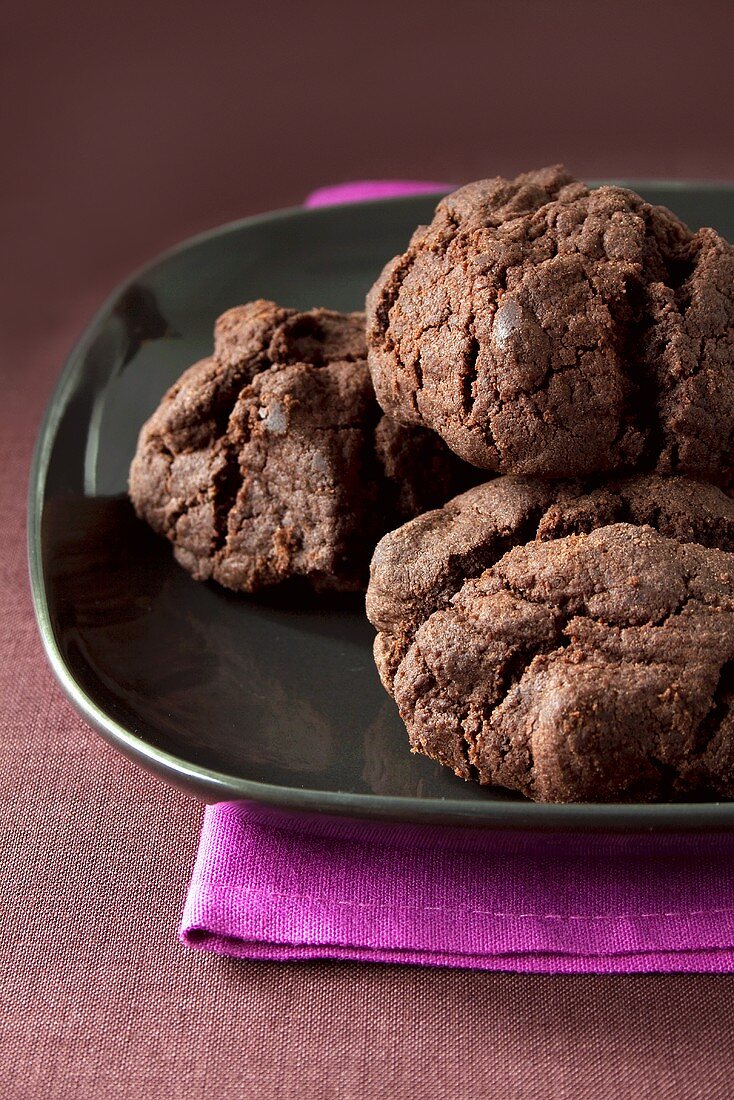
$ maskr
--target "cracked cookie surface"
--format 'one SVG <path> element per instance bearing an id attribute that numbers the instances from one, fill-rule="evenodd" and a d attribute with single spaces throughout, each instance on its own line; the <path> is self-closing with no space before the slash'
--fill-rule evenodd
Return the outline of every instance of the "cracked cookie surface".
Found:
<path id="1" fill-rule="evenodd" d="M 583 477 L 602 472 L 644 469 L 686 474 L 728 487 L 734 476 L 734 249 L 711 228 L 692 233 L 668 209 L 650 204 L 628 189 L 606 186 L 591 190 L 557 166 L 506 180 L 498 178 L 470 184 L 440 201 L 431 225 L 417 228 L 406 252 L 389 262 L 367 298 L 367 333 L 370 367 L 380 405 L 395 419 L 430 426 L 464 459 L 487 470 L 545 477 Z"/>
<path id="2" fill-rule="evenodd" d="M 130 495 L 139 516 L 173 543 L 176 559 L 199 580 L 211 579 L 238 591 L 253 591 L 300 575 L 318 588 L 344 590 L 364 588 L 371 549 L 385 529 L 441 502 L 472 480 L 473 474 L 430 432 L 395 423 L 382 414 L 375 399 L 366 361 L 363 315 L 317 309 L 302 313 L 263 300 L 230 310 L 216 321 L 214 355 L 192 366 L 169 391 L 142 430 L 130 473 Z"/>
<path id="3" fill-rule="evenodd" d="M 729 712 L 734 684 L 734 555 L 734 503 L 717 488 L 683 479 L 640 475 L 593 489 L 574 482 L 552 485 L 537 480 L 503 477 L 473 489 L 384 537 L 375 550 L 367 599 L 368 616 L 379 631 L 374 651 L 384 685 L 394 695 L 413 748 L 452 768 L 461 777 L 516 790 L 534 799 L 557 801 L 667 798 L 697 790 L 734 795 L 734 733 Z"/>

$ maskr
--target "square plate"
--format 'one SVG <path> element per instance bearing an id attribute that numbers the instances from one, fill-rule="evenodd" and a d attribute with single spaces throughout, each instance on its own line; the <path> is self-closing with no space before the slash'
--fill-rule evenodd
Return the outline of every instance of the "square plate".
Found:
<path id="1" fill-rule="evenodd" d="M 232 224 L 189 240 L 140 271 L 102 307 L 71 354 L 48 411 L 37 448 L 31 484 L 29 538 L 31 577 L 36 612 L 47 655 L 65 691 L 85 717 L 124 751 L 171 782 L 211 800 L 237 798 L 285 812 L 512 830 L 572 831 L 733 830 L 734 803 L 693 803 L 670 805 L 542 805 L 465 783 L 425 758 L 411 755 L 395 706 L 380 685 L 371 654 L 373 631 L 364 615 L 362 600 L 304 598 L 296 607 L 278 591 L 261 598 L 242 597 L 192 580 L 173 560 L 170 546 L 136 519 L 126 495 L 127 475 L 139 430 L 169 385 L 194 361 L 210 353 L 214 319 L 230 306 L 262 296 L 303 310 L 319 304 L 343 311 L 363 307 L 364 295 L 386 260 L 403 249 L 415 226 L 430 219 L 437 195 L 318 209 L 285 211 Z M 668 205 L 692 225 L 710 224 L 734 239 L 734 189 L 727 186 L 637 183 L 645 198 Z"/>

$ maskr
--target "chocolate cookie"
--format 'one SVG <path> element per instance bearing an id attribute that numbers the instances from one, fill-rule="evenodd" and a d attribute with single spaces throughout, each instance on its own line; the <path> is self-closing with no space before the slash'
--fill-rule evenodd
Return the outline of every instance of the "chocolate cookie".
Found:
<path id="1" fill-rule="evenodd" d="M 734 502 L 713 486 L 649 475 L 624 479 L 599 489 L 505 477 L 475 488 L 386 536 L 376 547 L 367 597 L 368 616 L 379 631 L 374 650 L 383 681 L 396 700 L 413 748 L 453 768 L 459 776 L 514 789 L 536 799 L 557 801 L 666 798 L 695 788 L 734 794 L 734 728 L 729 733 L 728 698 L 734 691 L 734 569 L 734 558 L 715 546 L 734 551 Z"/>
<path id="2" fill-rule="evenodd" d="M 142 429 L 130 473 L 130 495 L 139 516 L 172 541 L 177 560 L 199 580 L 212 579 L 234 590 L 252 591 L 299 575 L 318 588 L 350 590 L 365 587 L 369 556 L 379 536 L 392 525 L 444 500 L 470 481 L 468 469 L 430 431 L 396 424 L 380 414 L 366 362 L 363 316 L 317 309 L 304 313 L 259 300 L 226 312 L 216 323 L 214 356 L 192 366 L 164 397 L 158 409 Z"/>
<path id="3" fill-rule="evenodd" d="M 607 186 L 591 190 L 556 166 L 508 180 L 497 178 L 467 185 L 439 202 L 432 224 L 417 229 L 406 252 L 388 263 L 366 302 L 369 360 L 378 399 L 385 412 L 404 422 L 429 425 L 465 460 L 489 470 L 546 477 L 575 477 L 636 468 L 686 474 L 728 487 L 734 476 L 734 249 L 711 228 L 692 233 L 667 209 L 649 204 L 629 189 Z"/>
<path id="4" fill-rule="evenodd" d="M 391 692 L 395 673 L 418 628 L 435 610 L 447 606 L 466 580 L 478 576 L 513 547 L 536 540 L 546 541 L 620 522 L 651 526 L 669 538 L 734 551 L 734 502 L 717 487 L 680 477 L 666 478 L 650 474 L 616 479 L 598 488 L 579 482 L 550 482 L 509 476 L 499 477 L 459 495 L 437 510 L 427 512 L 384 536 L 375 548 L 366 600 L 368 618 L 379 632 L 375 642 L 375 658 L 385 687 Z"/>

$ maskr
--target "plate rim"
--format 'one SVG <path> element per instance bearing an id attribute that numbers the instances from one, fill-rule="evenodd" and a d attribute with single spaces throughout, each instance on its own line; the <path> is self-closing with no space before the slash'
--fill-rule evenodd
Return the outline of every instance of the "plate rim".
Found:
<path id="1" fill-rule="evenodd" d="M 41 551 L 41 523 L 50 456 L 58 426 L 83 365 L 84 355 L 97 329 L 124 291 L 152 270 L 192 247 L 255 226 L 305 218 L 309 220 L 327 217 L 336 209 L 356 212 L 386 205 L 404 205 L 439 197 L 449 192 L 442 189 L 421 194 L 312 208 L 296 206 L 236 219 L 193 235 L 154 256 L 119 283 L 96 310 L 64 360 L 62 371 L 47 403 L 35 445 L 29 478 L 27 541 L 29 577 L 34 612 L 46 658 L 66 696 L 86 721 L 123 754 L 169 783 L 209 801 L 237 799 L 303 813 L 319 812 L 331 816 L 440 825 L 468 825 L 485 831 L 498 830 L 544 832 L 669 832 L 734 831 L 734 802 L 639 803 L 541 803 L 526 801 L 464 801 L 446 797 L 429 799 L 269 784 L 204 767 L 152 745 L 107 714 L 81 687 L 64 660 L 53 629 L 44 580 Z M 663 187 L 684 192 L 688 190 L 723 191 L 734 197 L 734 182 L 639 179 L 616 184 L 638 188 Z"/>

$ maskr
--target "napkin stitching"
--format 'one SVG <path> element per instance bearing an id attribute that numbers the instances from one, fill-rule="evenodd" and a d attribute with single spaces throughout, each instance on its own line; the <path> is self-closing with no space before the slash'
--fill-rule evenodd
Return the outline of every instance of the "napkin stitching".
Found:
<path id="1" fill-rule="evenodd" d="M 322 896 L 262 890 L 244 885 L 225 885 L 201 884 L 206 889 L 213 892 L 240 891 L 251 895 L 263 894 L 270 898 L 315 902 L 358 908 L 373 908 L 454 914 L 466 914 L 504 918 L 574 921 L 611 921 L 623 919 L 652 918 L 672 918 L 720 915 L 734 912 L 732 907 L 713 909 L 671 912 L 627 913 L 594 916 L 573 914 L 491 911 L 472 909 L 417 905 L 410 905 L 402 903 L 361 902 L 345 899 L 336 899 Z"/>

